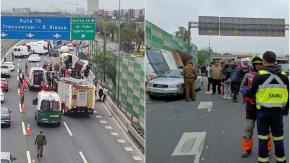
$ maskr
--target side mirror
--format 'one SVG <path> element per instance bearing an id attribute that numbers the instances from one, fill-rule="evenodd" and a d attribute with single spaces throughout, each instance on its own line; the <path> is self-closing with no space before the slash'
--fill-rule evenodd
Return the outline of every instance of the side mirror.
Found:
<path id="1" fill-rule="evenodd" d="M 17 158 L 13 156 L 12 159 L 13 161 L 17 160 Z"/>
<path id="2" fill-rule="evenodd" d="M 37 105 L 38 101 L 38 99 L 33 99 L 33 105 Z"/>

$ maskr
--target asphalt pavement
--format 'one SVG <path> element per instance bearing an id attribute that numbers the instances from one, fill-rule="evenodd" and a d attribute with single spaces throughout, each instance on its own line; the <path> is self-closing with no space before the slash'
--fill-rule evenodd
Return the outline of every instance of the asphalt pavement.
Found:
<path id="1" fill-rule="evenodd" d="M 8 107 L 12 110 L 12 119 L 11 128 L 2 128 L 1 133 L 1 151 L 6 152 L 10 152 L 17 157 L 17 163 L 29 163 L 33 162 L 40 163 L 94 163 L 130 163 L 143 162 L 143 158 L 128 138 L 125 133 L 121 131 L 119 126 L 108 113 L 105 105 L 101 103 L 96 103 L 96 112 L 88 117 L 78 116 L 63 116 L 61 127 L 50 125 L 37 126 L 36 120 L 34 118 L 34 107 L 32 104 L 32 100 L 37 97 L 37 92 L 25 91 L 25 103 L 26 113 L 20 113 L 19 108 L 19 103 L 20 99 L 17 94 L 17 70 L 15 70 L 9 79 L 9 91 L 4 93 L 5 95 L 5 102 L 1 105 Z M 44 148 L 44 155 L 41 159 L 36 157 L 36 147 L 34 142 L 36 135 L 42 129 L 47 138 L 47 144 Z M 29 63 L 29 67 L 34 66 L 42 67 L 43 65 L 44 58 L 55 62 L 59 59 L 46 56 L 42 58 L 41 63 Z M 16 69 L 22 68 L 24 70 L 27 59 L 15 59 L 14 62 L 16 66 Z M 31 131 L 31 136 L 26 136 L 25 131 L 28 124 L 30 125 Z M 7 57 L 7 61 L 12 58 Z"/>
<path id="2" fill-rule="evenodd" d="M 183 99 L 177 99 L 173 97 L 169 98 L 150 99 L 147 96 L 146 113 L 146 163 L 255 163 L 257 158 L 258 148 L 258 141 L 255 127 L 254 144 L 251 156 L 244 158 L 241 157 L 241 139 L 244 130 L 243 126 L 244 108 L 245 106 L 242 102 L 241 94 L 239 97 L 239 103 L 234 103 L 230 100 L 226 100 L 221 96 L 217 94 L 206 94 L 204 89 L 197 93 L 197 101 L 187 102 Z M 285 144 L 285 151 L 288 161 L 289 145 L 289 118 L 284 116 Z M 275 154 L 272 150 L 270 157 L 271 162 L 275 162 Z"/>

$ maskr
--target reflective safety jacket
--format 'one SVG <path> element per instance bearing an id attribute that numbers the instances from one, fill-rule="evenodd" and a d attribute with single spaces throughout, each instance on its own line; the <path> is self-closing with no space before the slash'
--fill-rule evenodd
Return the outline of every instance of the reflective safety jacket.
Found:
<path id="1" fill-rule="evenodd" d="M 274 110 L 280 109 L 283 110 L 283 114 L 287 116 L 289 109 L 289 102 L 288 98 L 289 94 L 288 95 L 289 89 L 289 81 L 288 77 L 285 72 L 282 71 L 280 66 L 278 65 L 273 65 L 269 66 L 264 66 L 255 76 L 252 82 L 252 88 L 248 89 L 245 96 L 248 97 L 255 97 L 256 101 L 256 105 L 257 109 L 261 109 Z"/>
<path id="2" fill-rule="evenodd" d="M 285 109 L 286 105 L 288 101 L 288 92 L 287 85 L 283 82 L 279 76 L 275 74 L 265 70 L 261 70 L 257 73 L 261 76 L 264 75 L 271 75 L 260 85 L 256 94 L 256 106 L 258 110 L 262 108 L 278 108 Z M 281 71 L 282 76 L 287 74 L 283 71 Z M 276 80 L 275 84 L 273 84 L 273 80 Z"/>

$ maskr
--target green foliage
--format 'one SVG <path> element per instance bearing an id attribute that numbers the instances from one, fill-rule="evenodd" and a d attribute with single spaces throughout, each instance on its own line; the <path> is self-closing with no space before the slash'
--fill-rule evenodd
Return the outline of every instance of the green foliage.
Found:
<path id="1" fill-rule="evenodd" d="M 211 48 L 209 52 L 209 49 L 201 49 L 197 51 L 197 61 L 198 65 L 202 65 L 209 62 L 210 61 L 210 57 L 213 53 L 213 52 Z"/>
<path id="2" fill-rule="evenodd" d="M 131 22 L 132 23 L 122 23 L 121 26 L 121 50 L 125 52 L 130 53 L 134 50 L 134 43 L 135 43 L 137 39 L 136 24 Z"/>
<path id="3" fill-rule="evenodd" d="M 177 38 L 179 38 L 183 40 L 184 42 L 188 42 L 187 41 L 189 37 L 189 31 L 184 27 L 179 27 L 178 31 L 175 33 Z"/>

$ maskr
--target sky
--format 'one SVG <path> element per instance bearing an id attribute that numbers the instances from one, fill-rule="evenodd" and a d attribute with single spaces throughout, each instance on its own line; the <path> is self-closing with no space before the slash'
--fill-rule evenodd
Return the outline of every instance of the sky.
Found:
<path id="1" fill-rule="evenodd" d="M 73 4 L 78 4 L 78 8 L 84 8 L 86 9 L 87 4 L 87 0 L 1 0 L 1 10 L 5 10 L 13 8 L 18 8 L 29 7 L 33 9 L 39 9 L 47 11 L 54 10 L 57 8 L 59 9 L 66 10 L 71 12 L 75 12 L 77 7 L 77 5 L 74 6 Z M 144 0 L 121 0 L 121 8 L 123 9 L 127 9 L 131 8 L 138 9 L 144 8 Z M 118 9 L 118 6 L 119 0 L 99 0 L 99 8 L 101 9 L 105 9 L 109 10 Z"/>
<path id="2" fill-rule="evenodd" d="M 198 21 L 198 16 L 208 16 L 231 17 L 240 17 L 263 18 L 281 18 L 285 19 L 286 23 L 289 24 L 289 0 L 177 0 L 173 1 L 165 0 L 146 0 L 146 19 L 168 32 L 172 34 L 177 31 L 179 26 L 183 26 L 187 28 L 188 21 Z M 191 37 L 191 42 L 195 44 L 199 48 L 209 48 L 209 42 L 214 51 L 225 53 L 223 52 L 229 52 L 242 54 L 247 53 L 262 53 L 268 50 L 271 50 L 281 55 L 289 54 L 289 31 L 286 32 L 286 37 L 245 37 L 223 36 L 198 36 L 198 29 L 191 29 L 192 36 Z"/>

